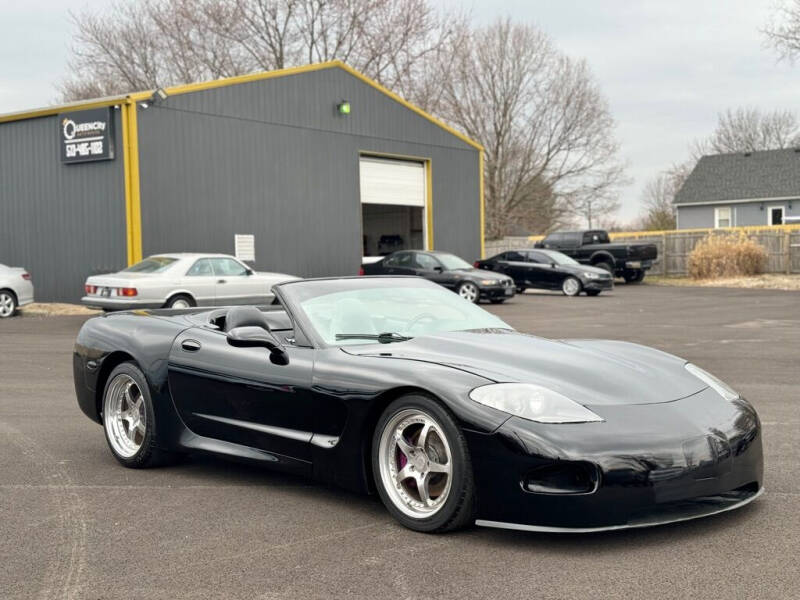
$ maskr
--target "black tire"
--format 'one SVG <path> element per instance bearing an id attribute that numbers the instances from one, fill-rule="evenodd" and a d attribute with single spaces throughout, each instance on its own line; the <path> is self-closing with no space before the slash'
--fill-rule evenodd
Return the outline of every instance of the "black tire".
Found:
<path id="1" fill-rule="evenodd" d="M 18 300 L 16 294 L 12 291 L 8 289 L 2 289 L 0 292 L 0 318 L 9 318 L 15 315 L 18 309 Z"/>
<path id="2" fill-rule="evenodd" d="M 635 270 L 626 270 L 624 274 L 624 279 L 627 284 L 631 284 L 640 283 L 645 277 L 645 269 L 637 269 Z"/>
<path id="3" fill-rule="evenodd" d="M 601 290 L 587 290 L 586 293 L 589 296 L 598 296 L 601 292 Z"/>
<path id="4" fill-rule="evenodd" d="M 562 281 L 561 289 L 563 294 L 567 296 L 577 296 L 581 293 L 582 289 L 582 284 L 579 279 L 575 277 L 569 276 Z"/>
<path id="5" fill-rule="evenodd" d="M 524 286 L 517 286 L 516 288 L 516 292 L 519 294 L 523 294 L 527 288 Z"/>
<path id="6" fill-rule="evenodd" d="M 422 393 L 413 393 L 402 396 L 390 404 L 383 412 L 376 426 L 372 439 L 371 460 L 374 479 L 379 496 L 390 514 L 405 527 L 419 532 L 438 533 L 455 530 L 469 525 L 474 520 L 475 495 L 476 493 L 471 461 L 466 441 L 450 412 L 436 400 Z M 405 513 L 396 506 L 385 486 L 381 473 L 381 441 L 384 431 L 401 412 L 418 411 L 432 418 L 445 435 L 451 454 L 448 460 L 451 470 L 451 479 L 449 492 L 441 507 L 429 517 L 416 518 Z"/>
<path id="7" fill-rule="evenodd" d="M 158 447 L 157 438 L 158 433 L 151 394 L 144 375 L 133 362 L 124 362 L 115 367 L 109 375 L 104 388 L 102 407 L 102 421 L 106 440 L 113 456 L 124 466 L 130 468 L 147 468 L 157 466 L 166 462 L 168 455 Z M 125 456 L 119 453 L 110 439 L 114 434 L 110 432 L 112 419 L 107 411 L 111 401 L 109 396 L 115 385 L 122 378 L 128 378 L 136 384 L 143 400 L 146 428 L 138 451 L 131 456 Z"/>
<path id="8" fill-rule="evenodd" d="M 505 298 L 493 298 L 489 301 L 493 304 L 502 304 L 505 300 Z"/>
<path id="9" fill-rule="evenodd" d="M 194 299 L 187 294 L 176 294 L 168 299 L 164 306 L 166 308 L 176 308 L 174 304 L 180 304 L 184 303 L 188 304 L 188 307 L 195 307 L 196 303 Z M 182 306 L 177 307 L 180 308 L 187 308 Z"/>
<path id="10" fill-rule="evenodd" d="M 593 265 L 595 267 L 603 269 L 609 273 L 614 277 L 615 273 L 614 272 L 614 268 L 612 264 L 605 261 L 601 261 Z"/>

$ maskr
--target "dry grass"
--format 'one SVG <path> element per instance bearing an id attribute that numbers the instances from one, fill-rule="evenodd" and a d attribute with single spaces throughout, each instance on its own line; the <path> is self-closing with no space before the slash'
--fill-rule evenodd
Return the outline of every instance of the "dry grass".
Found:
<path id="1" fill-rule="evenodd" d="M 101 311 L 96 310 L 80 305 L 64 303 L 32 303 L 21 308 L 20 310 L 23 316 L 49 316 L 92 315 L 97 314 Z"/>
<path id="2" fill-rule="evenodd" d="M 648 274 L 644 283 L 655 285 L 678 286 L 721 287 L 751 289 L 768 289 L 800 291 L 800 275 L 764 274 L 746 277 L 734 277 L 698 280 L 685 277 L 669 277 L 653 276 Z"/>
<path id="3" fill-rule="evenodd" d="M 698 280 L 752 276 L 763 272 L 767 262 L 768 256 L 766 249 L 741 231 L 738 235 L 722 234 L 711 234 L 697 244 L 688 257 L 688 273 L 691 278 Z"/>

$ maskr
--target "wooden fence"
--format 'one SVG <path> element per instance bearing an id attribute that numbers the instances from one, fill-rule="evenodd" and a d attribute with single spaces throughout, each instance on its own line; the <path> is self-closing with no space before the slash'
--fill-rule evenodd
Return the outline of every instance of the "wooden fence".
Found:
<path id="1" fill-rule="evenodd" d="M 658 260 L 649 273 L 656 275 L 673 276 L 687 275 L 688 256 L 697 244 L 711 234 L 720 235 L 739 235 L 742 231 L 765 248 L 768 254 L 766 273 L 800 274 L 800 225 L 745 227 L 718 229 L 699 229 L 645 232 L 617 232 L 609 234 L 613 242 L 654 243 L 658 249 Z M 499 240 L 487 240 L 485 245 L 487 257 L 506 250 L 530 247 L 544 236 L 531 236 L 529 237 L 510 237 Z"/>

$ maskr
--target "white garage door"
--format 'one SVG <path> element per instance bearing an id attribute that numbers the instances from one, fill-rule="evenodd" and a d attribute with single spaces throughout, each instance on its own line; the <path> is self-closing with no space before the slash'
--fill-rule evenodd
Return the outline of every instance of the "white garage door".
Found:
<path id="1" fill-rule="evenodd" d="M 360 185 L 361 203 L 369 204 L 398 205 L 424 207 L 426 190 L 425 171 L 423 163 L 417 162 L 367 157 L 360 157 Z"/>

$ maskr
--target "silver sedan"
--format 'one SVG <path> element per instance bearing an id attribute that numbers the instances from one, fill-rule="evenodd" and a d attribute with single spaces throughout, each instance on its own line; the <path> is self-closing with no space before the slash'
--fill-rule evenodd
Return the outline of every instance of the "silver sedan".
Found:
<path id="1" fill-rule="evenodd" d="M 83 304 L 108 310 L 117 310 L 137 308 L 185 308 L 195 306 L 222 306 L 242 304 L 263 304 L 271 302 L 274 296 L 270 289 L 274 284 L 299 278 L 282 273 L 256 272 L 232 256 L 220 254 L 171 253 L 151 256 L 117 273 L 92 276 L 86 280 Z"/>
<path id="2" fill-rule="evenodd" d="M 31 280 L 31 276 L 24 268 L 14 267 L 10 267 L 0 264 L 0 318 L 6 318 L 14 315 L 19 307 L 32 303 L 34 300 L 34 288 Z"/>

